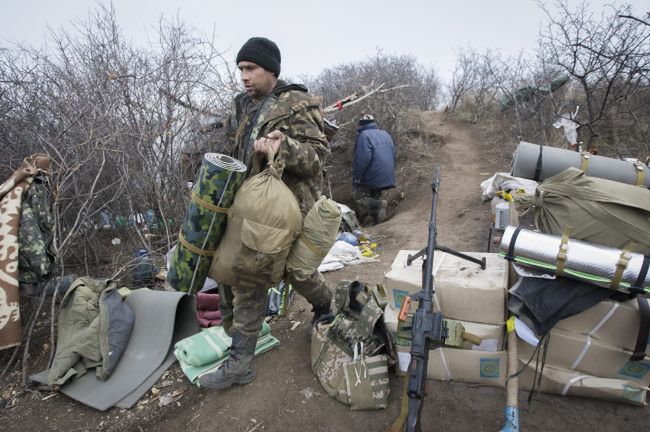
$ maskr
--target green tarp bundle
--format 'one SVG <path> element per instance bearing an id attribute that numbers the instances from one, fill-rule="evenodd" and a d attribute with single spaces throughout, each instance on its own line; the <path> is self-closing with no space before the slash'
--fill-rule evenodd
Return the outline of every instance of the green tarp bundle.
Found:
<path id="1" fill-rule="evenodd" d="M 303 222 L 302 232 L 292 246 L 286 262 L 286 270 L 293 273 L 298 280 L 306 280 L 315 272 L 336 240 L 341 221 L 341 213 L 336 203 L 323 195 L 314 205 L 307 214 Z"/>
<path id="2" fill-rule="evenodd" d="M 535 209 L 535 223 L 541 232 L 558 235 L 562 235 L 568 225 L 572 228 L 570 237 L 587 242 L 617 248 L 624 248 L 634 243 L 632 251 L 646 254 L 650 253 L 650 190 L 635 186 L 599 178 L 586 176 L 582 171 L 575 168 L 570 168 L 548 179 L 538 186 L 535 197 L 515 198 L 524 207 L 533 205 Z"/>
<path id="3" fill-rule="evenodd" d="M 199 333 L 178 342 L 175 346 L 174 354 L 179 361 L 182 370 L 191 382 L 199 386 L 199 382 L 198 378 L 204 374 L 217 370 L 228 358 L 232 339 L 227 335 L 222 326 L 216 326 L 205 329 Z M 270 328 L 267 323 L 263 323 L 263 327 L 259 335 L 254 355 L 258 355 L 271 349 L 279 344 L 279 340 L 270 334 Z"/>
<path id="4" fill-rule="evenodd" d="M 172 257 L 167 282 L 173 289 L 191 293 L 199 291 L 203 286 L 208 273 L 213 255 L 224 233 L 227 221 L 227 209 L 232 205 L 236 191 L 242 183 L 247 167 L 241 162 L 228 156 L 216 153 L 207 153 L 204 158 L 191 194 L 191 201 L 182 224 L 178 245 Z"/>

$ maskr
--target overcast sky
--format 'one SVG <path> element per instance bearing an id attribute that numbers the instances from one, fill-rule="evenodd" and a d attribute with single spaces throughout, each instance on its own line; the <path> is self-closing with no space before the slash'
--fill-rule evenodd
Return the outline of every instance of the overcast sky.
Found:
<path id="1" fill-rule="evenodd" d="M 325 68 L 372 57 L 380 47 L 386 54 L 413 54 L 424 66 L 434 66 L 443 79 L 448 78 L 453 67 L 458 46 L 470 45 L 482 51 L 487 48 L 498 50 L 504 55 L 515 55 L 522 51 L 533 56 L 544 14 L 533 0 L 455 0 L 450 1 L 420 0 L 376 0 L 372 1 L 336 0 L 317 1 L 313 0 L 183 0 L 114 0 L 117 20 L 126 38 L 143 47 L 155 40 L 156 28 L 160 17 L 178 17 L 197 30 L 216 35 L 216 47 L 226 51 L 226 58 L 234 60 L 238 49 L 250 36 L 266 36 L 275 41 L 281 49 L 283 74 L 295 77 L 304 74 L 316 74 Z M 25 42 L 39 47 L 47 37 L 47 27 L 69 28 L 72 21 L 85 18 L 96 2 L 79 0 L 3 0 L 0 10 L 0 46 L 8 46 L 13 42 Z M 628 0 L 638 17 L 650 11 L 649 0 Z M 598 15 L 614 0 L 590 0 L 590 8 Z"/>

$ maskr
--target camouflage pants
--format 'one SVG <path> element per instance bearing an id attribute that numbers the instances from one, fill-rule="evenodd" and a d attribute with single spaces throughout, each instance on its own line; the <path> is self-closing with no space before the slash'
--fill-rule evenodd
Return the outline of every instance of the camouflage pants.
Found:
<path id="1" fill-rule="evenodd" d="M 219 292 L 221 300 L 220 305 L 223 327 L 228 333 L 233 329 L 247 336 L 254 336 L 261 330 L 267 307 L 268 297 L 268 288 L 246 289 L 224 285 L 219 285 Z M 305 280 L 299 280 L 291 274 L 286 274 L 286 281 L 315 308 L 323 308 L 329 306 L 333 297 L 333 293 L 326 281 L 317 270 L 314 274 Z"/>
<path id="2" fill-rule="evenodd" d="M 353 198 L 355 201 L 357 218 L 362 225 L 375 224 L 382 223 L 386 216 L 386 201 L 381 200 L 382 193 L 382 189 L 373 189 L 362 187 L 358 187 L 353 193 Z"/>

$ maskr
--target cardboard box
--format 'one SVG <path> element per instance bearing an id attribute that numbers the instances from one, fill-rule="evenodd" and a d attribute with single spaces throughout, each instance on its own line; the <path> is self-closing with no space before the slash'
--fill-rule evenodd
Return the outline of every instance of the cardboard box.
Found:
<path id="1" fill-rule="evenodd" d="M 576 315 L 558 322 L 555 327 L 569 332 L 590 335 L 601 341 L 630 351 L 634 351 L 640 323 L 640 314 L 636 298 L 625 302 L 618 302 L 608 299 Z M 646 355 L 650 355 L 650 338 L 646 347 Z"/>
<path id="2" fill-rule="evenodd" d="M 427 378 L 445 381 L 449 380 L 500 387 L 504 387 L 507 370 L 507 351 L 487 352 L 442 347 L 430 351 L 427 372 Z M 406 373 L 410 359 L 409 347 L 398 346 L 399 369 L 402 374 Z"/>
<path id="3" fill-rule="evenodd" d="M 592 398 L 646 406 L 646 389 L 631 381 L 607 378 L 600 378 L 584 374 L 580 372 L 562 368 L 552 365 L 544 365 L 540 386 L 535 388 L 545 393 Z M 519 377 L 519 389 L 527 391 L 532 390 L 535 374 L 535 361 L 525 367 L 528 359 L 520 358 L 519 368 L 525 368 Z"/>
<path id="4" fill-rule="evenodd" d="M 551 337 L 546 358 L 546 363 L 572 370 L 580 371 L 598 377 L 619 379 L 631 381 L 646 388 L 650 383 L 650 357 L 638 362 L 629 362 L 632 353 L 588 336 L 567 332 L 562 330 L 554 329 L 551 333 Z M 527 359 L 531 358 L 535 348 L 519 338 L 518 343 L 519 357 Z"/>
<path id="5" fill-rule="evenodd" d="M 478 265 L 446 253 L 437 252 L 434 254 L 433 271 L 435 280 L 434 309 L 443 313 L 446 318 L 489 324 L 504 324 L 506 315 L 506 292 L 508 277 L 508 263 L 496 253 L 465 253 L 476 258 L 486 258 L 487 269 L 482 271 Z M 385 277 L 384 285 L 387 291 L 390 305 L 399 311 L 404 297 L 419 292 L 422 285 L 422 260 L 418 259 L 410 266 L 406 266 L 407 256 L 418 251 L 401 250 L 397 255 Z M 417 309 L 417 302 L 411 302 L 411 313 Z"/>
<path id="6" fill-rule="evenodd" d="M 482 351 L 489 351 L 493 352 L 502 350 L 504 349 L 505 329 L 505 325 L 500 325 L 477 323 L 465 321 L 460 321 L 464 327 L 466 332 L 476 335 L 482 339 L 481 345 L 477 346 L 473 345 L 466 341 L 462 349 L 470 349 Z M 389 332 L 393 338 L 397 345 L 410 346 L 410 341 L 402 338 L 397 338 L 398 318 L 398 311 L 389 305 L 384 308 L 384 321 Z"/>

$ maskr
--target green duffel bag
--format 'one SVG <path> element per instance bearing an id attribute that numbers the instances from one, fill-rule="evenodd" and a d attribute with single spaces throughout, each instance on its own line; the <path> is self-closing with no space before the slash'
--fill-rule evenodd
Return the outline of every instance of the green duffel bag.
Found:
<path id="1" fill-rule="evenodd" d="M 323 195 L 314 205 L 304 218 L 301 234 L 292 246 L 287 259 L 286 268 L 287 272 L 292 273 L 297 279 L 302 281 L 308 279 L 317 269 L 336 240 L 341 221 L 341 213 L 334 201 Z"/>
<path id="2" fill-rule="evenodd" d="M 378 328 L 384 313 L 372 296 L 362 292 L 354 297 L 351 303 L 349 294 L 353 285 L 361 285 L 357 282 L 342 281 L 337 288 L 336 301 L 339 312 L 334 321 L 328 325 L 319 325 L 312 331 L 311 358 L 312 369 L 328 395 L 341 402 L 349 405 L 354 410 L 382 409 L 388 406 L 390 392 L 388 370 L 389 364 L 394 364 L 388 347 L 389 341 L 386 334 Z M 349 306 L 356 301 L 357 308 Z"/>
<path id="3" fill-rule="evenodd" d="M 268 288 L 279 283 L 283 276 L 286 262 L 291 246 L 300 233 L 302 225 L 302 216 L 295 196 L 281 179 L 285 161 L 281 159 L 274 159 L 275 154 L 269 153 L 267 167 L 261 172 L 247 179 L 238 191 L 228 212 L 228 221 L 224 236 L 216 251 L 208 274 L 213 279 L 223 284 L 245 288 Z M 259 157 L 255 156 L 253 172 L 259 171 Z"/>

